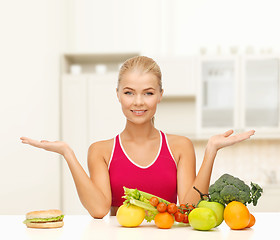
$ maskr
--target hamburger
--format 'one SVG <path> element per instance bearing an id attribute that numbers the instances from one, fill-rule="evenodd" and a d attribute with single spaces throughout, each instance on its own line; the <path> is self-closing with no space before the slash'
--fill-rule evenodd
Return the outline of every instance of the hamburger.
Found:
<path id="1" fill-rule="evenodd" d="M 59 228 L 63 226 L 64 224 L 63 220 L 64 216 L 60 210 L 52 209 L 51 210 L 33 211 L 26 214 L 26 220 L 22 223 L 25 223 L 27 227 L 32 228 Z"/>

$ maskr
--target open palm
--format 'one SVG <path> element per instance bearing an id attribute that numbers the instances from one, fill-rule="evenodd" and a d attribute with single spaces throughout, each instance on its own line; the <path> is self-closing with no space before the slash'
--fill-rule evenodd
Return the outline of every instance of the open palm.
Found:
<path id="1" fill-rule="evenodd" d="M 44 149 L 45 150 L 58 153 L 62 155 L 64 155 L 67 148 L 68 148 L 68 144 L 64 142 L 60 141 L 52 141 L 42 140 L 40 141 L 32 139 L 25 137 L 21 137 L 22 143 L 27 144 L 28 144 L 35 147 Z"/>
<path id="2" fill-rule="evenodd" d="M 218 150 L 224 147 L 226 147 L 234 144 L 245 140 L 250 138 L 255 132 L 256 131 L 252 130 L 245 132 L 241 133 L 231 136 L 233 134 L 233 130 L 228 130 L 228 131 L 222 134 L 216 135 L 210 138 L 208 143 L 210 144 Z"/>

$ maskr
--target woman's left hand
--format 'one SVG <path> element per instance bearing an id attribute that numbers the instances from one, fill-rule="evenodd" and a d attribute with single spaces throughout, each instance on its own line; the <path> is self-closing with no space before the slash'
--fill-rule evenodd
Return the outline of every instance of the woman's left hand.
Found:
<path id="1" fill-rule="evenodd" d="M 251 130 L 246 132 L 241 133 L 231 136 L 233 134 L 233 130 L 228 130 L 228 131 L 222 134 L 216 135 L 211 137 L 208 142 L 208 146 L 209 146 L 213 147 L 216 151 L 224 147 L 226 147 L 234 144 L 245 140 L 250 138 L 255 132 L 255 130 Z"/>

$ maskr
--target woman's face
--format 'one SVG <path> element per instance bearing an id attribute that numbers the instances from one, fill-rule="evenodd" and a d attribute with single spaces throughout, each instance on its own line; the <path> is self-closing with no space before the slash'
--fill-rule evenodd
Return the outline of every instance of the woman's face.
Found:
<path id="1" fill-rule="evenodd" d="M 119 101 L 121 104 L 123 113 L 129 121 L 140 124 L 150 121 L 155 114 L 157 105 L 161 100 L 163 91 L 161 91 L 159 86 L 157 77 L 151 73 L 143 73 L 136 71 L 132 71 L 124 74 L 119 84 L 119 87 L 117 93 Z"/>

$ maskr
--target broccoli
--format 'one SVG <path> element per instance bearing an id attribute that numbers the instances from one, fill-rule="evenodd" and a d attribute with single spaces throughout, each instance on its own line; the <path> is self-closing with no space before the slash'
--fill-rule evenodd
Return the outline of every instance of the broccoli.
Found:
<path id="1" fill-rule="evenodd" d="M 252 183 L 251 184 L 251 189 L 247 184 L 246 186 L 245 182 L 236 177 L 234 177 L 229 174 L 224 174 L 213 184 L 209 187 L 209 194 L 212 202 L 213 201 L 218 202 L 223 204 L 227 204 L 231 202 L 232 201 L 237 201 L 241 202 L 246 205 L 248 203 L 254 202 L 253 203 L 253 205 L 256 206 L 257 202 L 260 197 L 263 190 L 258 184 Z"/>

